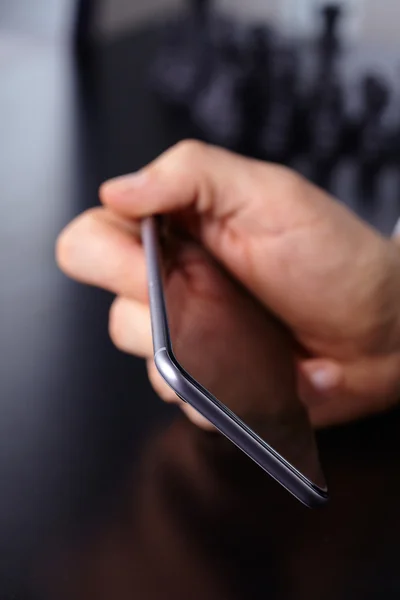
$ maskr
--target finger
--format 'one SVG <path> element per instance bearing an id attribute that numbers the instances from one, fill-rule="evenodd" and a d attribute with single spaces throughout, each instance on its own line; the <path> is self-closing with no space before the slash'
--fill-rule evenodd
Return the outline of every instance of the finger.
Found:
<path id="1" fill-rule="evenodd" d="M 314 399 L 319 404 L 321 396 L 323 399 L 326 395 L 343 385 L 344 379 L 344 374 L 343 367 L 337 363 L 326 359 L 300 359 L 297 364 L 300 384 L 309 396 L 312 396 L 311 403 Z"/>
<path id="2" fill-rule="evenodd" d="M 301 366 L 302 373 L 308 380 L 308 387 L 302 397 L 306 404 L 313 424 L 318 427 L 332 426 L 367 416 L 387 409 L 395 405 L 400 397 L 400 386 L 398 382 L 398 373 L 400 369 L 400 355 L 395 354 L 391 356 L 364 359 L 357 362 L 343 365 L 327 360 L 313 360 L 305 361 Z"/>
<path id="3" fill-rule="evenodd" d="M 59 237 L 56 249 L 57 262 L 62 270 L 70 276 L 80 281 L 106 289 L 120 295 L 133 298 L 142 302 L 147 302 L 147 290 L 145 260 L 143 251 L 138 238 L 139 225 L 114 214 L 109 209 L 97 208 L 85 212 L 66 227 Z"/>
<path id="4" fill-rule="evenodd" d="M 182 407 L 183 412 L 184 412 L 191 422 L 201 429 L 208 431 L 216 431 L 216 428 L 204 417 L 199 413 L 190 405 L 184 403 Z"/>
<path id="5" fill-rule="evenodd" d="M 149 306 L 130 299 L 122 297 L 119 297 L 114 300 L 110 310 L 109 321 L 109 330 L 111 338 L 116 347 L 124 352 L 145 358 L 151 356 L 153 351 Z"/>
<path id="6" fill-rule="evenodd" d="M 298 359 L 297 364 L 297 387 L 300 399 L 311 417 L 311 413 L 320 407 L 326 405 L 334 397 L 343 396 L 344 374 L 343 369 L 340 364 L 323 359 Z"/>

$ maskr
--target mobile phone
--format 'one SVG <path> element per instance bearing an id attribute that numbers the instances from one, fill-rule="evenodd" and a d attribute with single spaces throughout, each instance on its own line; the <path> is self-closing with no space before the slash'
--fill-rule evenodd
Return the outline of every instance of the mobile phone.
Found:
<path id="1" fill-rule="evenodd" d="M 281 338 L 280 334 L 272 345 L 268 334 L 275 336 L 275 324 L 264 316 L 265 311 L 215 264 L 203 257 L 201 249 L 193 247 L 181 262 L 171 257 L 162 235 L 162 218 L 150 217 L 143 220 L 141 228 L 146 259 L 155 365 L 161 376 L 180 399 L 189 404 L 295 497 L 309 507 L 322 506 L 328 499 L 327 485 L 320 464 L 315 436 L 304 408 L 296 397 L 280 400 L 279 380 L 285 386 L 288 375 L 282 374 L 281 381 L 275 377 L 271 387 L 268 374 L 268 359 L 275 360 L 274 343 L 278 349 Z"/>

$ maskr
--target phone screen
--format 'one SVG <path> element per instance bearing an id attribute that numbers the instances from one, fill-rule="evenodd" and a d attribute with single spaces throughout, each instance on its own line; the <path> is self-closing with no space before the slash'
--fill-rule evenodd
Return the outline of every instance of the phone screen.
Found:
<path id="1" fill-rule="evenodd" d="M 214 397 L 231 411 L 263 441 L 296 469 L 311 483 L 324 490 L 326 485 L 319 459 L 315 437 L 307 413 L 300 400 L 297 391 L 293 340 L 284 327 L 216 262 L 201 246 L 189 239 L 184 239 L 164 230 L 161 236 L 165 302 L 173 355 L 183 369 Z"/>

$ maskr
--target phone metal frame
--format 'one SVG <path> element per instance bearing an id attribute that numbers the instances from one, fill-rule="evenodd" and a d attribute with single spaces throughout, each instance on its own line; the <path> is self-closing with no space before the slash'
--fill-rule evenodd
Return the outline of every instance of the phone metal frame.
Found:
<path id="1" fill-rule="evenodd" d="M 241 421 L 238 417 L 197 382 L 183 369 L 174 356 L 169 331 L 162 276 L 160 247 L 157 222 L 155 217 L 148 217 L 142 220 L 141 230 L 146 259 L 154 352 L 154 361 L 159 372 L 168 385 L 172 388 L 179 398 L 191 405 L 223 434 L 287 490 L 306 506 L 313 508 L 324 505 L 328 499 L 327 489 L 320 488 L 311 482 Z"/>

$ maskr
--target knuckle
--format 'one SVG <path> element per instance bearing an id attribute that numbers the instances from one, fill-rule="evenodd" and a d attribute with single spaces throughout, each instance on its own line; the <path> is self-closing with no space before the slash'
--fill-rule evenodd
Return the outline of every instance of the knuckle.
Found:
<path id="1" fill-rule="evenodd" d="M 293 197 L 298 197 L 302 194 L 308 194 L 310 185 L 301 175 L 290 169 L 287 169 L 286 174 L 286 179 L 288 190 L 292 193 Z"/>
<path id="2" fill-rule="evenodd" d="M 178 142 L 173 148 L 173 152 L 178 158 L 184 162 L 190 162 L 194 160 L 198 160 L 204 153 L 207 147 L 206 143 L 193 139 L 188 139 Z"/>
<path id="3" fill-rule="evenodd" d="M 303 190 L 306 183 L 306 180 L 298 173 L 292 169 L 284 165 L 273 166 L 275 167 L 280 182 L 290 196 L 296 197 L 299 192 Z"/>

